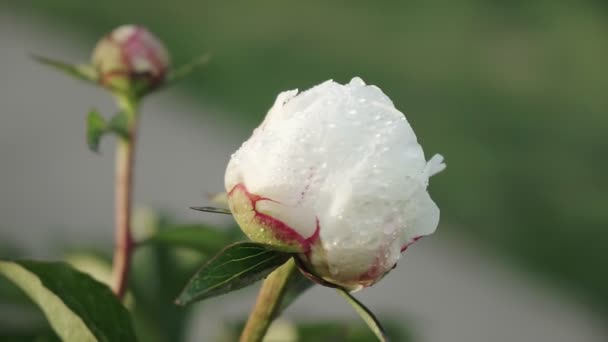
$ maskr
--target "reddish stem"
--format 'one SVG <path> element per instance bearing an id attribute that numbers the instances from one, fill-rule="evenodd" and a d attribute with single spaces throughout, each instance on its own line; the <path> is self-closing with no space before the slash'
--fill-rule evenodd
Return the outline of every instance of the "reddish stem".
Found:
<path id="1" fill-rule="evenodd" d="M 135 246 L 131 231 L 131 220 L 133 185 L 133 174 L 135 154 L 136 136 L 136 107 L 132 100 L 119 98 L 119 105 L 125 112 L 128 117 L 128 133 L 126 137 L 121 137 L 117 143 L 115 185 L 115 247 L 113 261 L 112 288 L 117 297 L 122 298 L 126 291 L 127 287 L 132 253 Z"/>

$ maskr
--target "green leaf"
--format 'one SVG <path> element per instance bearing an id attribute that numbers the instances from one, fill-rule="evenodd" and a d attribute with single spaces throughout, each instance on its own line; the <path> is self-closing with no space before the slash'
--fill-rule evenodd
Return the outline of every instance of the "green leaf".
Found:
<path id="1" fill-rule="evenodd" d="M 196 224 L 186 225 L 171 226 L 159 231 L 156 235 L 145 241 L 145 243 L 160 243 L 174 246 L 190 248 L 208 254 L 215 254 L 232 241 L 232 235 L 230 231 L 215 229 L 204 225 Z"/>
<path id="2" fill-rule="evenodd" d="M 116 134 L 118 136 L 127 139 L 129 135 L 129 118 L 125 112 L 118 112 L 115 116 L 111 118 L 107 126 L 107 130 Z"/>
<path id="3" fill-rule="evenodd" d="M 106 133 L 113 133 L 117 136 L 125 139 L 129 139 L 129 118 L 124 112 L 120 112 L 111 118 L 107 123 L 105 119 L 97 110 L 93 109 L 88 113 L 87 124 L 87 142 L 90 149 L 94 152 L 98 152 L 101 139 Z"/>
<path id="4" fill-rule="evenodd" d="M 5 342 L 22 342 L 26 341 L 31 342 L 62 342 L 49 328 L 45 329 L 37 327 L 28 327 L 21 330 L 14 331 L 11 327 L 7 329 L 3 328 L 0 332 L 0 341 Z"/>
<path id="5" fill-rule="evenodd" d="M 85 273 L 106 286 L 111 287 L 112 275 L 112 266 L 111 259 L 104 256 L 98 253 L 90 251 L 79 250 L 66 253 L 63 258 L 65 262 L 76 270 Z M 133 294 L 130 290 L 127 290 L 121 302 L 122 302 L 125 307 L 130 310 L 135 306 Z"/>
<path id="6" fill-rule="evenodd" d="M 112 293 L 109 288 L 87 275 L 75 270 L 66 264 L 57 262 L 17 261 L 13 262 L 0 261 L 0 272 L 19 287 L 41 308 L 54 330 L 63 341 L 136 341 L 129 313 Z"/>
<path id="7" fill-rule="evenodd" d="M 71 64 L 56 60 L 41 56 L 36 55 L 32 55 L 32 58 L 40 63 L 51 67 L 70 76 L 74 77 L 78 79 L 94 83 L 98 83 L 98 75 L 95 69 L 92 65 L 86 64 Z"/>
<path id="8" fill-rule="evenodd" d="M 167 77 L 166 85 L 172 85 L 180 81 L 189 75 L 198 68 L 205 65 L 209 62 L 210 58 L 210 54 L 205 54 L 189 62 L 178 67 L 171 71 Z"/>
<path id="9" fill-rule="evenodd" d="M 87 142 L 90 149 L 94 152 L 98 152 L 99 148 L 99 144 L 102 137 L 106 132 L 108 128 L 105 120 L 103 116 L 99 112 L 93 109 L 89 113 L 87 119 Z"/>
<path id="10" fill-rule="evenodd" d="M 298 271 L 289 279 L 289 283 L 287 285 L 287 289 L 283 297 L 279 308 L 276 313 L 276 317 L 277 316 L 288 307 L 303 293 L 315 285 L 316 284 Z"/>
<path id="11" fill-rule="evenodd" d="M 266 245 L 250 242 L 241 242 L 228 246 L 217 255 L 206 263 L 193 277 L 175 302 L 180 305 L 186 305 L 192 302 L 224 294 L 247 286 L 265 277 L 278 267 L 285 263 L 292 255 L 288 253 L 277 251 Z"/>
<path id="12" fill-rule="evenodd" d="M 378 320 L 372 312 L 359 301 L 348 292 L 346 290 L 339 288 L 335 289 L 352 305 L 363 320 L 369 327 L 378 339 L 379 341 L 384 342 L 388 341 L 388 338 L 383 328 Z"/>

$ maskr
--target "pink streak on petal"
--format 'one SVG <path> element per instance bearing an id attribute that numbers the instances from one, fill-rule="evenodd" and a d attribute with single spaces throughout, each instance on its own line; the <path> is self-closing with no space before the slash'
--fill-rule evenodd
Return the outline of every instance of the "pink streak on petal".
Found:
<path id="1" fill-rule="evenodd" d="M 410 246 L 425 236 L 417 236 L 415 237 L 403 246 L 402 245 L 401 251 L 402 253 Z"/>
<path id="2" fill-rule="evenodd" d="M 256 218 L 264 224 L 272 228 L 272 232 L 277 239 L 283 241 L 295 241 L 302 246 L 304 253 L 309 253 L 312 245 L 319 239 L 319 232 L 320 228 L 318 218 L 316 219 L 317 225 L 315 231 L 312 236 L 306 239 L 300 235 L 297 231 L 284 222 L 266 214 L 257 211 L 257 202 L 262 201 L 271 201 L 277 203 L 281 203 L 274 200 L 255 194 L 250 193 L 247 188 L 243 183 L 239 183 L 232 188 L 228 193 L 228 197 L 231 197 L 236 190 L 242 191 L 250 201 L 255 213 L 254 217 Z"/>

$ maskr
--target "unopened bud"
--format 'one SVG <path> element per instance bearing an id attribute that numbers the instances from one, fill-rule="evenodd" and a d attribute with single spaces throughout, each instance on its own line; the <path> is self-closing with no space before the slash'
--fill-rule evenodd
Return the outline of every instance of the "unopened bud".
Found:
<path id="1" fill-rule="evenodd" d="M 126 25 L 117 28 L 100 40 L 93 51 L 92 62 L 98 73 L 100 83 L 113 91 L 128 92 L 138 95 L 143 95 L 158 87 L 164 82 L 170 63 L 170 58 L 168 52 L 161 41 L 145 28 L 140 26 Z"/>
<path id="2" fill-rule="evenodd" d="M 421 237 L 435 232 L 439 219 L 439 210 L 427 191 L 429 178 L 446 167 L 439 154 L 427 161 L 414 132 L 404 116 L 378 87 L 366 85 L 360 78 L 355 78 L 345 86 L 330 80 L 299 94 L 295 91 L 282 92 L 262 123 L 232 157 L 227 167 L 225 181 L 230 209 L 240 227 L 251 240 L 295 253 L 307 272 L 316 279 L 351 290 L 373 285 L 395 266 L 402 252 Z"/>

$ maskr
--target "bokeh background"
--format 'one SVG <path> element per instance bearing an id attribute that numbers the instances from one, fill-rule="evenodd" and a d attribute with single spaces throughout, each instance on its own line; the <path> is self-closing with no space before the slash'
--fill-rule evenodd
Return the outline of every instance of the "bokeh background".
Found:
<path id="1" fill-rule="evenodd" d="M 4 256 L 59 257 L 64 249 L 87 246 L 111 250 L 112 144 L 107 138 L 100 155 L 89 154 L 84 143 L 84 116 L 92 106 L 111 114 L 114 106 L 105 93 L 34 64 L 27 55 L 33 52 L 72 61 L 86 61 L 96 39 L 119 24 L 135 23 L 147 26 L 167 43 L 176 65 L 207 51 L 213 55 L 211 63 L 179 86 L 146 101 L 137 169 L 137 203 L 167 212 L 181 220 L 231 225 L 231 221 L 188 211 L 187 207 L 205 202 L 207 193 L 222 190 L 222 173 L 230 154 L 259 122 L 279 91 L 295 88 L 304 89 L 330 78 L 345 83 L 354 75 L 380 87 L 408 117 L 428 155 L 443 153 L 449 168 L 432 180 L 430 191 L 443 213 L 438 233 L 407 251 L 397 271 L 359 297 L 375 311 L 403 323 L 416 341 L 608 341 L 608 97 L 608 7 L 604 1 L 445 1 L 188 1 L 6 1 L 0 2 L 0 247 Z M 250 290 L 209 302 L 214 312 L 202 307 L 190 321 L 189 337 L 217 335 L 219 318 L 242 317 L 256 296 Z M 333 317 L 357 320 L 348 306 L 328 292 L 315 288 L 289 310 L 286 316 L 305 321 Z M 15 326 L 24 319 L 4 320 Z"/>

